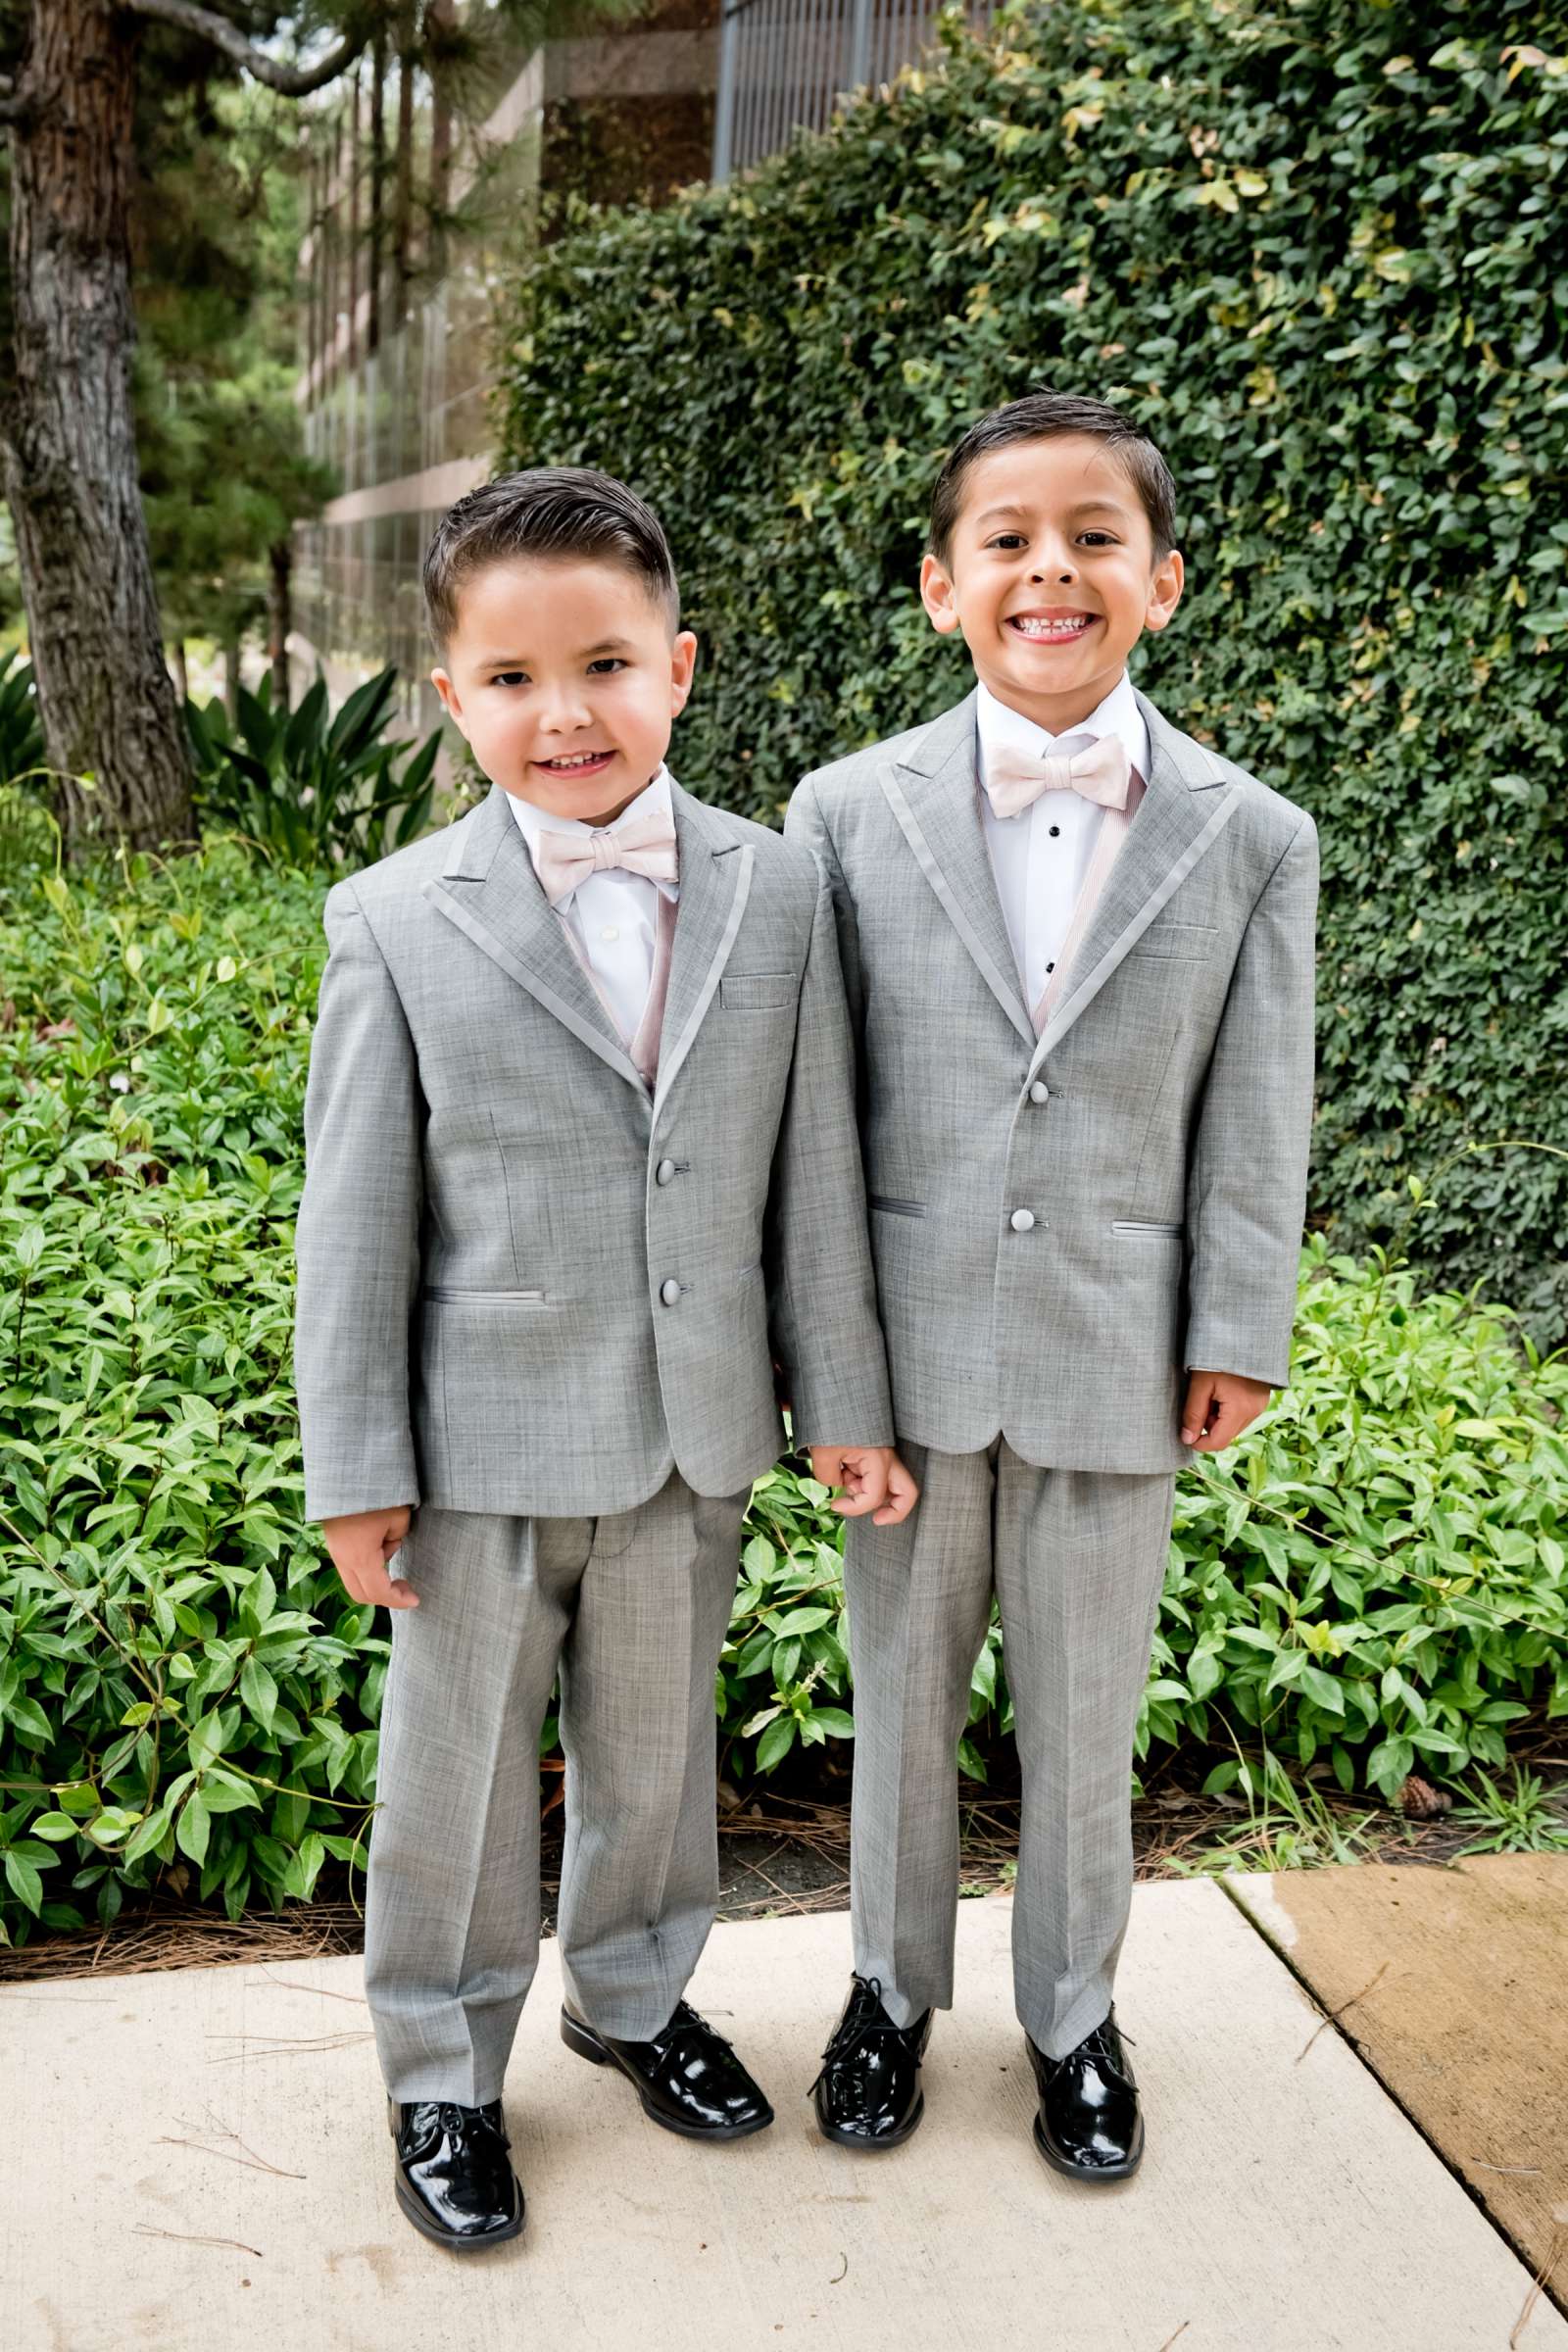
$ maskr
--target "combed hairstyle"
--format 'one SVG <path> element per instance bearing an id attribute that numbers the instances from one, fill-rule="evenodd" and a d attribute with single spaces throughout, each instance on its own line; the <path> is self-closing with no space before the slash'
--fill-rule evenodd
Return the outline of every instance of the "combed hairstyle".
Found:
<path id="1" fill-rule="evenodd" d="M 1134 419 L 1109 405 L 1094 399 L 1041 389 L 1030 393 L 983 416 L 960 438 L 944 463 L 933 491 L 927 543 L 928 551 L 945 568 L 950 564 L 954 533 L 961 511 L 966 477 L 978 459 L 1006 446 L 1070 434 L 1088 435 L 1104 442 L 1128 476 L 1149 517 L 1156 566 L 1175 548 L 1175 485 L 1168 466 L 1155 444 Z"/>
<path id="2" fill-rule="evenodd" d="M 598 561 L 639 579 L 674 630 L 680 620 L 678 588 L 669 546 L 656 514 L 635 492 L 606 473 L 587 467 L 535 467 L 499 476 L 466 494 L 442 516 L 424 554 L 422 583 L 426 624 L 438 654 L 443 656 L 457 625 L 459 597 L 465 583 L 485 566 L 520 559 Z"/>

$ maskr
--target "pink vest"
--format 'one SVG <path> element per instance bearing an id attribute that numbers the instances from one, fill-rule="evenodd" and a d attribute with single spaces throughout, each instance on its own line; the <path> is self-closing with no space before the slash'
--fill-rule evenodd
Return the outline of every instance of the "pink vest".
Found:
<path id="1" fill-rule="evenodd" d="M 656 893 L 658 902 L 655 953 L 648 991 L 638 1027 L 628 1040 L 606 992 L 600 984 L 588 955 L 569 924 L 561 916 L 563 931 L 644 1083 L 652 1094 L 657 1080 L 662 1020 L 667 991 L 677 907 L 661 890 Z"/>

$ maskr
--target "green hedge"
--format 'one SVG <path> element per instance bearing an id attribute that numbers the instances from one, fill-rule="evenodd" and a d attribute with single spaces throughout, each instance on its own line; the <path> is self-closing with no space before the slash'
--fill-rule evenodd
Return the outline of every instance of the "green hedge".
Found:
<path id="1" fill-rule="evenodd" d="M 254 873 L 230 847 L 202 856 L 0 890 L 0 1936 L 102 1917 L 167 1870 L 229 1908 L 309 1895 L 325 1861 L 354 1858 L 372 1798 L 385 1627 L 348 1600 L 301 1513 L 300 1454 L 289 1362 L 304 1073 L 320 960 L 320 880 Z M 1568 1446 L 1560 1427 L 1568 1366 L 1533 1362 L 1510 1339 L 1506 1321 L 1450 1298 L 1414 1299 L 1410 1279 L 1325 1258 L 1309 1252 L 1295 1390 L 1239 1449 L 1186 1477 L 1140 1743 L 1204 1742 L 1228 1778 L 1233 1733 L 1254 1760 L 1261 1737 L 1296 1764 L 1327 1753 L 1341 1776 L 1392 1793 L 1413 1760 L 1441 1775 L 1502 1759 L 1505 1727 L 1531 1707 L 1568 1714 Z M 758 1484 L 716 1699 L 728 1771 L 740 1780 L 851 1732 L 837 1523 L 820 1489 L 784 1466 Z M 965 1766 L 978 1772 L 1008 1717 L 995 1628 L 975 1673 Z"/>
<path id="2" fill-rule="evenodd" d="M 1428 1177 L 1461 1143 L 1513 1135 L 1568 1146 L 1568 1000 L 1561 948 L 1568 866 L 1561 774 L 1568 610 L 1562 219 L 1568 206 L 1568 23 L 1559 4 L 1481 14 L 1401 0 L 1064 0 L 1005 17 L 985 46 L 950 28 L 946 71 L 917 74 L 726 190 L 697 189 L 664 210 L 589 217 L 518 284 L 507 320 L 499 427 L 511 462 L 598 462 L 649 493 L 669 526 L 706 662 L 673 757 L 699 790 L 775 819 L 801 770 L 943 708 L 966 683 L 960 647 L 934 638 L 913 592 L 925 505 L 940 457 L 977 413 L 1041 382 L 1121 402 L 1156 434 L 1178 476 L 1191 586 L 1174 627 L 1135 655 L 1135 674 L 1173 715 L 1312 809 L 1325 838 L 1315 1210 L 1347 1248 L 1389 1233 L 1409 1176 Z M 1412 1234 L 1412 1252 L 1443 1279 L 1509 1296 L 1541 1337 L 1568 1334 L 1568 1159 L 1479 1155 L 1453 1168 Z"/>

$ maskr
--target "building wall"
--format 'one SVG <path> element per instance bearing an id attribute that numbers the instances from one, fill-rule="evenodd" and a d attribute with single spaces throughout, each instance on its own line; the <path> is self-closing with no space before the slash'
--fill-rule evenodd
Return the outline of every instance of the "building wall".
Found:
<path id="1" fill-rule="evenodd" d="M 452 124 L 448 172 L 462 226 L 427 226 L 414 241 L 415 271 L 402 292 L 383 284 L 377 319 L 367 283 L 368 105 L 362 87 L 313 124 L 314 229 L 302 254 L 302 399 L 308 447 L 337 466 L 343 487 L 319 520 L 296 533 L 296 630 L 290 642 L 303 680 L 321 662 L 335 697 L 391 661 L 399 666 L 405 717 L 423 732 L 440 717 L 419 618 L 419 560 L 440 513 L 492 470 L 489 395 L 496 374 L 489 330 L 493 290 L 538 241 L 568 227 L 572 195 L 605 205 L 659 201 L 714 171 L 739 170 L 787 144 L 797 128 L 823 125 L 842 88 L 887 79 L 930 41 L 936 0 L 658 0 L 631 24 L 547 43 L 541 51 L 500 62 L 472 125 Z M 441 176 L 435 154 L 445 143 L 428 88 L 415 85 L 409 111 L 414 182 L 422 188 Z M 399 113 L 389 91 L 386 136 L 395 151 Z M 988 16 L 993 0 L 970 0 L 976 16 Z"/>

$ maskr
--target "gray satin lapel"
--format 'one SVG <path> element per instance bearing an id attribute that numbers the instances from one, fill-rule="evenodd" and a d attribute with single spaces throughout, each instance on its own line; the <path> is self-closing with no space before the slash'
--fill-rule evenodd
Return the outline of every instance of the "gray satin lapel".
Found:
<path id="1" fill-rule="evenodd" d="M 424 885 L 429 903 L 647 1100 L 646 1089 L 541 888 L 524 842 L 501 787 L 494 787 L 488 800 L 453 828 L 454 839 L 441 879 Z"/>
<path id="2" fill-rule="evenodd" d="M 882 790 L 927 880 L 1001 1006 L 1027 1043 L 1033 1047 L 1036 1036 L 1023 998 L 978 807 L 978 749 L 973 696 L 937 721 L 895 768 L 881 775 Z"/>
<path id="3" fill-rule="evenodd" d="M 1150 728 L 1152 769 L 1145 798 L 1131 824 L 1067 980 L 1065 991 L 1037 1046 L 1031 1064 L 1032 1071 L 1078 1018 L 1222 831 L 1237 806 L 1238 789 L 1225 783 L 1223 770 L 1196 744 L 1173 728 L 1141 694 L 1138 699 Z"/>
<path id="4" fill-rule="evenodd" d="M 710 820 L 700 804 L 676 784 L 672 789 L 679 860 L 679 898 L 661 1039 L 655 1103 L 656 1119 L 702 1025 L 737 934 L 750 889 L 754 853 L 750 846 L 729 841 Z"/>

